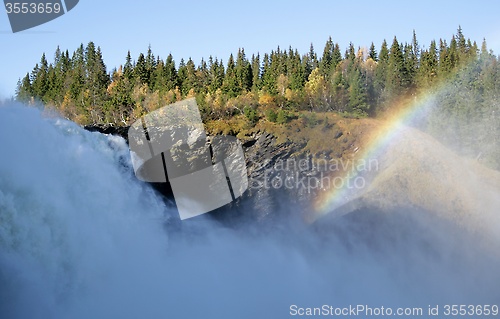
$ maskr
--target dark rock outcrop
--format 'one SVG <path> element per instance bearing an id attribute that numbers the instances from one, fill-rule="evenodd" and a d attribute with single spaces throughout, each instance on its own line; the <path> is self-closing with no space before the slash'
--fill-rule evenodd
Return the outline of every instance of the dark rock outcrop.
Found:
<path id="1" fill-rule="evenodd" d="M 318 189 L 317 185 L 312 184 L 318 179 L 310 180 L 321 171 L 314 166 L 310 155 L 302 151 L 304 145 L 289 142 L 279 143 L 275 137 L 269 133 L 259 132 L 248 138 L 243 144 L 243 148 L 245 156 L 249 182 L 248 190 L 234 202 L 212 212 L 211 213 L 215 218 L 236 223 L 243 221 L 261 221 L 276 218 L 285 215 L 301 218 L 301 213 L 308 208 Z M 128 127 L 118 127 L 97 125 L 84 127 L 90 131 L 121 136 L 127 140 Z M 152 183 L 153 187 L 162 194 L 170 204 L 174 201 L 172 190 L 169 183 Z"/>

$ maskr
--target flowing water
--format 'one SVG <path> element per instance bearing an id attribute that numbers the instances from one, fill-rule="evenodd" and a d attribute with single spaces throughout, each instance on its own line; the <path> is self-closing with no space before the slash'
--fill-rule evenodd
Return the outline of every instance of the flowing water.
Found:
<path id="1" fill-rule="evenodd" d="M 170 207 L 146 184 L 137 181 L 133 174 L 126 142 L 120 138 L 87 132 L 71 122 L 55 118 L 46 118 L 36 109 L 19 106 L 0 107 L 0 318 L 291 318 L 290 306 L 305 307 L 367 305 L 374 307 L 422 307 L 425 315 L 429 306 L 448 303 L 493 304 L 500 302 L 500 262 L 496 254 L 476 247 L 474 237 L 428 213 L 418 212 L 355 212 L 330 224 L 305 225 L 298 221 L 278 220 L 266 225 L 251 223 L 233 228 L 211 219 L 209 214 L 187 222 L 179 222 L 176 211 Z"/>

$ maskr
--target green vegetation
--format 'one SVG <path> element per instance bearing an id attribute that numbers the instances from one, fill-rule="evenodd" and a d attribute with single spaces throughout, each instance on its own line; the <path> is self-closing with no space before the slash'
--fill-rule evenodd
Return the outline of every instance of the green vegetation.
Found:
<path id="1" fill-rule="evenodd" d="M 373 42 L 368 49 L 356 47 L 352 43 L 343 54 L 339 46 L 329 37 L 320 57 L 311 44 L 309 52 L 302 54 L 291 48 L 284 50 L 280 48 L 265 54 L 253 54 L 249 59 L 243 47 L 234 57 L 231 53 L 226 63 L 212 56 L 196 65 L 192 59 L 175 61 L 170 54 L 165 60 L 153 54 L 151 47 L 134 61 L 128 51 L 124 64 L 108 73 L 99 47 L 91 42 L 71 53 L 57 49 L 52 62 L 48 62 L 45 53 L 31 72 L 18 81 L 17 100 L 29 103 L 39 99 L 48 107 L 56 109 L 64 116 L 80 124 L 96 124 L 129 125 L 141 116 L 155 109 L 187 97 L 196 97 L 208 130 L 212 133 L 245 134 L 263 122 L 272 125 L 302 125 L 312 129 L 319 125 L 329 128 L 336 123 L 331 119 L 324 124 L 314 113 L 338 113 L 345 119 L 358 119 L 390 111 L 397 102 L 414 98 L 423 92 L 437 92 L 431 117 L 424 125 L 439 139 L 457 144 L 457 148 L 471 156 L 479 156 L 499 168 L 500 148 L 499 116 L 500 74 L 499 58 L 489 51 L 484 40 L 481 47 L 465 37 L 460 27 L 448 43 L 446 40 L 432 41 L 427 48 L 420 48 L 415 32 L 410 43 L 401 43 L 395 36 L 390 43 L 384 40 L 378 52 Z M 486 150 L 480 149 L 478 145 L 489 145 Z M 442 83 L 447 83 L 448 89 L 442 90 Z"/>

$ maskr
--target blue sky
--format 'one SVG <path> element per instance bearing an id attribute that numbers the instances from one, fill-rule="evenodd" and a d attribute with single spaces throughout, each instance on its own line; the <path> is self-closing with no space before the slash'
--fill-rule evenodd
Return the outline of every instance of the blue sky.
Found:
<path id="1" fill-rule="evenodd" d="M 277 47 L 287 48 L 291 45 L 302 53 L 307 52 L 311 41 L 320 54 L 329 35 L 344 49 L 352 42 L 357 46 L 369 46 L 373 40 L 378 50 L 383 39 L 390 41 L 396 35 L 400 41 L 410 42 L 414 28 L 421 45 L 428 46 L 431 40 L 442 38 L 449 40 L 460 24 L 466 36 L 480 43 L 484 37 L 496 54 L 500 54 L 500 1 L 478 1 L 467 3 L 463 1 L 355 1 L 264 1 L 258 0 L 242 2 L 228 1 L 203 1 L 195 2 L 164 0 L 138 1 L 80 0 L 79 4 L 71 11 L 62 17 L 30 30 L 14 34 L 10 30 L 7 15 L 3 8 L 0 14 L 0 64 L 0 99 L 14 95 L 17 80 L 31 70 L 45 51 L 50 63 L 57 45 L 72 52 L 82 43 L 93 41 L 101 47 L 108 70 L 125 62 L 126 50 L 130 50 L 134 59 L 151 45 L 153 52 L 163 58 L 172 53 L 176 62 L 191 57 L 197 63 L 204 57 L 211 55 L 227 60 L 230 53 L 236 53 L 239 47 L 244 47 L 248 56 L 257 52 L 269 52 Z"/>

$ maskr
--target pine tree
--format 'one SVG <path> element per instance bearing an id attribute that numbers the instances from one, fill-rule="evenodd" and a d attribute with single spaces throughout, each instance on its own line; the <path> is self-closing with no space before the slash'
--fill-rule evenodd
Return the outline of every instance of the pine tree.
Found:
<path id="1" fill-rule="evenodd" d="M 18 83 L 16 91 L 16 100 L 17 100 L 24 103 L 29 103 L 31 100 L 33 96 L 33 90 L 31 84 L 30 76 L 28 72 L 25 77 L 21 80 Z"/>
<path id="2" fill-rule="evenodd" d="M 289 60 L 287 70 L 288 70 L 287 75 L 290 81 L 290 88 L 295 91 L 299 91 L 303 89 L 306 80 L 304 64 L 301 59 L 300 55 L 297 50 L 293 51 L 290 47 Z"/>
<path id="3" fill-rule="evenodd" d="M 332 66 L 333 54 L 334 45 L 331 37 L 330 36 L 326 43 L 324 48 L 322 57 L 320 61 L 319 62 L 319 67 L 320 71 L 323 76 L 329 76 L 331 71 Z"/>
<path id="4" fill-rule="evenodd" d="M 181 72 L 181 67 L 182 67 L 182 73 L 183 73 L 182 77 L 179 75 L 180 85 L 181 92 L 183 96 L 187 96 L 190 91 L 194 90 L 196 93 L 198 89 L 198 85 L 197 81 L 195 64 L 190 57 L 185 65 L 179 66 L 179 73 Z"/>
<path id="5" fill-rule="evenodd" d="M 131 83 L 131 79 L 126 76 L 121 68 L 113 73 L 113 83 L 110 87 L 109 94 L 109 98 L 106 104 L 106 121 L 114 123 L 119 123 L 127 125 L 130 116 L 135 108 L 133 100 L 131 96 L 133 84 Z"/>
<path id="6" fill-rule="evenodd" d="M 448 55 L 450 67 L 450 71 L 451 69 L 453 71 L 459 64 L 459 54 L 458 45 L 455 36 L 452 36 L 452 38 L 450 42 L 450 45 Z"/>
<path id="7" fill-rule="evenodd" d="M 395 36 L 391 47 L 388 62 L 387 76 L 386 83 L 386 89 L 389 97 L 395 97 L 405 92 L 405 90 L 408 86 L 409 82 L 409 76 L 405 64 L 404 56 L 399 43 Z"/>
<path id="8" fill-rule="evenodd" d="M 165 90 L 168 91 L 172 90 L 179 86 L 179 82 L 178 75 L 175 65 L 175 61 L 173 59 L 173 55 L 169 54 L 165 62 L 165 64 L 162 77 L 165 79 Z"/>
<path id="9" fill-rule="evenodd" d="M 450 54 L 448 46 L 445 40 L 440 39 L 439 52 L 439 63 L 438 72 L 441 78 L 445 78 L 447 76 L 451 73 L 453 67 L 452 62 L 453 60 Z"/>
<path id="10" fill-rule="evenodd" d="M 58 82 L 56 71 L 52 64 L 49 64 L 48 70 L 47 73 L 47 91 L 44 97 L 44 103 L 53 105 L 57 103 L 56 101 L 58 98 L 59 93 Z"/>
<path id="11" fill-rule="evenodd" d="M 168 80 L 164 77 L 165 69 L 164 71 L 165 65 L 165 63 L 160 59 L 159 59 L 155 62 L 156 66 L 153 73 L 152 74 L 152 89 L 153 91 L 157 91 L 161 93 L 165 93 L 166 91 L 166 80 Z"/>
<path id="12" fill-rule="evenodd" d="M 349 101 L 348 90 L 349 86 L 346 78 L 343 73 L 343 69 L 339 68 L 333 74 L 332 82 L 333 98 L 332 105 L 332 109 L 341 112 L 345 111 Z"/>
<path id="13" fill-rule="evenodd" d="M 147 84 L 149 81 L 148 70 L 147 70 L 145 57 L 143 53 L 140 53 L 136 63 L 133 69 L 134 71 L 134 80 L 140 84 Z"/>
<path id="14" fill-rule="evenodd" d="M 273 71 L 271 59 L 267 53 L 264 56 L 263 61 L 262 82 L 262 86 L 264 91 L 271 94 L 277 94 L 276 85 L 276 77 Z"/>
<path id="15" fill-rule="evenodd" d="M 366 114 L 369 109 L 369 106 L 367 102 L 368 98 L 367 93 L 366 83 L 366 79 L 364 75 L 361 71 L 359 67 L 356 67 L 351 76 L 349 87 L 349 109 L 362 114 Z"/>
<path id="16" fill-rule="evenodd" d="M 148 47 L 147 54 L 145 58 L 145 66 L 147 82 L 146 82 L 150 88 L 154 87 L 154 79 L 153 74 L 156 68 L 157 64 L 157 62 L 155 58 L 150 45 Z"/>
<path id="17" fill-rule="evenodd" d="M 48 63 L 44 53 L 41 58 L 40 63 L 36 65 L 32 73 L 32 85 L 34 96 L 42 100 L 48 89 L 48 81 L 47 77 L 48 71 Z"/>
<path id="18" fill-rule="evenodd" d="M 82 43 L 77 50 L 73 54 L 71 60 L 71 71 L 69 75 L 69 80 L 70 86 L 69 91 L 71 100 L 77 104 L 78 106 L 83 107 L 80 97 L 83 93 L 83 89 L 85 84 L 85 74 L 84 47 Z"/>
<path id="19" fill-rule="evenodd" d="M 106 90 L 110 80 L 102 56 L 100 47 L 95 48 L 94 42 L 90 42 L 87 46 L 85 53 L 85 58 L 86 80 L 85 86 L 89 93 L 90 105 L 94 106 L 98 106 L 105 100 Z"/>
<path id="20" fill-rule="evenodd" d="M 208 67 L 208 65 L 203 58 L 202 59 L 197 69 L 196 74 L 198 89 L 198 93 L 202 93 L 205 94 L 208 92 L 208 88 L 210 83 L 210 75 Z"/>
<path id="21" fill-rule="evenodd" d="M 413 35 L 411 49 L 411 54 L 414 61 L 418 62 L 420 57 L 420 47 L 417 38 L 415 30 L 413 30 Z"/>
<path id="22" fill-rule="evenodd" d="M 484 37 L 482 43 L 481 47 L 480 56 L 482 58 L 488 57 L 489 56 L 489 52 L 487 48 L 487 45 L 486 40 Z"/>
<path id="23" fill-rule="evenodd" d="M 238 81 L 236 73 L 236 66 L 235 64 L 233 55 L 231 54 L 228 61 L 227 65 L 226 72 L 223 83 L 222 88 L 223 93 L 227 95 L 229 97 L 236 97 L 241 91 L 241 89 L 238 84 Z"/>
<path id="24" fill-rule="evenodd" d="M 354 63 L 356 59 L 356 54 L 354 46 L 355 45 L 351 42 L 348 49 L 346 50 L 345 55 L 345 59 L 349 61 L 349 65 L 352 66 Z"/>
<path id="25" fill-rule="evenodd" d="M 436 42 L 432 40 L 429 50 L 424 51 L 421 53 L 420 66 L 417 73 L 416 77 L 417 77 L 416 81 L 420 89 L 425 89 L 431 87 L 437 78 L 438 60 L 437 53 L 437 49 Z"/>
<path id="26" fill-rule="evenodd" d="M 341 51 L 338 44 L 339 43 L 335 43 L 334 48 L 332 54 L 332 72 L 342 61 Z"/>
<path id="27" fill-rule="evenodd" d="M 408 88 L 414 88 L 415 84 L 415 77 L 418 67 L 418 60 L 416 55 L 415 54 L 415 49 L 413 45 L 406 44 L 404 47 L 404 53 L 403 51 L 404 59 L 404 66 L 407 77 L 406 79 L 405 86 Z M 416 53 L 419 54 L 421 53 Z"/>
<path id="28" fill-rule="evenodd" d="M 373 61 L 377 62 L 378 60 L 378 58 L 377 51 L 376 51 L 374 43 L 372 41 L 369 51 L 369 59 L 370 57 Z"/>
<path id="29" fill-rule="evenodd" d="M 379 54 L 379 61 L 377 62 L 377 66 L 375 70 L 373 88 L 374 86 L 374 98 L 376 102 L 375 108 L 380 108 L 387 99 L 386 88 L 386 82 L 388 71 L 389 56 L 389 52 L 386 40 L 384 38 Z"/>
<path id="30" fill-rule="evenodd" d="M 127 79 L 131 80 L 134 72 L 132 62 L 131 55 L 130 51 L 127 52 L 126 61 L 123 68 L 123 74 Z"/>
<path id="31" fill-rule="evenodd" d="M 464 35 L 463 34 L 461 26 L 459 26 L 457 31 L 457 35 L 456 36 L 459 54 L 459 60 L 463 60 L 463 61 L 467 60 L 467 54 L 470 47 L 467 44 L 467 42 Z M 470 44 L 470 39 L 469 42 Z"/>
<path id="32" fill-rule="evenodd" d="M 208 90 L 212 94 L 222 87 L 225 75 L 225 71 L 224 69 L 223 62 L 218 60 L 217 57 L 214 62 L 213 59 L 210 55 L 209 62 L 209 72 L 210 82 Z"/>
<path id="33" fill-rule="evenodd" d="M 261 69 L 260 56 L 258 53 L 256 56 L 252 54 L 251 70 L 252 68 L 252 91 L 256 91 L 261 89 Z"/>
<path id="34" fill-rule="evenodd" d="M 304 65 L 305 73 L 305 77 L 308 78 L 311 73 L 314 69 L 318 67 L 318 61 L 317 56 L 314 50 L 313 44 L 311 42 L 309 53 L 304 57 L 305 67 Z"/>
<path id="35" fill-rule="evenodd" d="M 238 53 L 235 68 L 235 75 L 238 87 L 239 87 L 238 91 L 241 92 L 249 91 L 252 86 L 252 68 L 246 57 L 244 49 L 243 48 L 238 50 Z"/>

